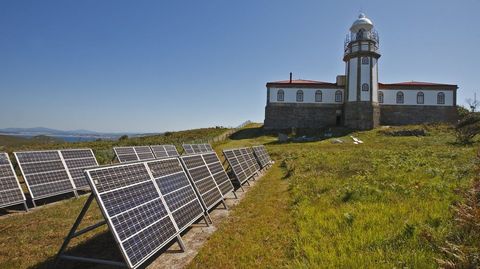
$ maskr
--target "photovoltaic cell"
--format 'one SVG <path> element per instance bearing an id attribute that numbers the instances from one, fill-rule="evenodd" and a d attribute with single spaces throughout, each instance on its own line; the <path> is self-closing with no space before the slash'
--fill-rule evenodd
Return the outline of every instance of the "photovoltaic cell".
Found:
<path id="1" fill-rule="evenodd" d="M 85 176 L 84 171 L 89 168 L 93 168 L 98 166 L 98 163 L 91 149 L 70 149 L 66 150 L 59 150 L 65 162 L 65 164 L 75 185 L 76 189 L 89 189 L 88 181 L 87 181 Z"/>
<path id="2" fill-rule="evenodd" d="M 203 209 L 182 167 L 178 158 L 171 158 L 92 169 L 86 171 L 89 183 L 105 218 L 117 242 L 129 268 L 136 268 L 173 239 L 184 229 L 203 215 Z"/>
<path id="3" fill-rule="evenodd" d="M 214 178 L 210 172 L 205 161 L 201 155 L 185 155 L 180 157 L 181 160 L 191 180 L 197 191 L 206 210 L 210 209 L 218 203 L 218 202 L 223 201 L 223 196 L 220 189 L 216 183 Z"/>
<path id="4" fill-rule="evenodd" d="M 65 165 L 62 157 L 60 151 L 35 151 L 31 152 L 14 152 L 16 158 L 23 175 L 23 177 L 33 199 L 38 199 L 53 196 L 64 193 L 75 191 L 76 187 Z"/>
<path id="5" fill-rule="evenodd" d="M 0 207 L 6 207 L 12 205 L 25 203 L 25 197 L 19 182 L 9 158 L 8 154 L 0 151 Z"/>
<path id="6" fill-rule="evenodd" d="M 261 167 L 262 168 L 263 168 L 269 164 L 271 163 L 271 159 L 264 145 L 259 145 L 261 146 L 254 146 L 253 148 L 254 154 Z"/>
<path id="7" fill-rule="evenodd" d="M 210 144 L 183 144 L 182 146 L 186 154 L 196 154 L 203 153 L 212 152 L 214 151 Z"/>
<path id="8" fill-rule="evenodd" d="M 156 159 L 164 158 L 169 157 L 175 157 L 179 156 L 179 154 L 175 146 L 173 145 L 152 145 L 150 147 Z"/>

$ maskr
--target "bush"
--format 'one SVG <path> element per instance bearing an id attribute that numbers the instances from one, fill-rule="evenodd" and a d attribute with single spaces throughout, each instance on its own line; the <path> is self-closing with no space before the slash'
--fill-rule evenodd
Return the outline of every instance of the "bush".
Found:
<path id="1" fill-rule="evenodd" d="M 119 138 L 119 141 L 129 140 L 127 139 L 129 138 L 128 135 L 123 135 Z"/>
<path id="2" fill-rule="evenodd" d="M 458 142 L 463 144 L 467 144 L 472 142 L 473 138 L 478 134 L 480 133 L 480 115 L 476 113 L 469 113 L 468 115 L 461 119 L 457 125 L 456 124 L 455 130 L 457 141 Z"/>

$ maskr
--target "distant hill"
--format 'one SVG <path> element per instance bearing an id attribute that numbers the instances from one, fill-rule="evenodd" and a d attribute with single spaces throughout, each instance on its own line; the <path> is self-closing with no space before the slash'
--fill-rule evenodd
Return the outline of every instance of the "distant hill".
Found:
<path id="1" fill-rule="evenodd" d="M 1 135 L 0 136 L 0 150 L 2 150 L 6 147 L 12 147 L 28 145 L 39 145 L 52 144 L 56 144 L 64 142 L 62 139 L 57 139 L 57 138 L 40 135 L 41 136 L 36 136 L 29 138 L 19 136 Z"/>

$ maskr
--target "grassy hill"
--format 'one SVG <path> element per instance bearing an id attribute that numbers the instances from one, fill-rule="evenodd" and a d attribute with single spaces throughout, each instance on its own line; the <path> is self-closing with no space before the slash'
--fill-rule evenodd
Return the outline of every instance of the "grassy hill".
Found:
<path id="1" fill-rule="evenodd" d="M 348 136 L 342 137 L 343 143 L 334 145 L 331 139 L 318 142 L 280 144 L 267 137 L 255 137 L 230 142 L 227 146 L 245 144 L 268 143 L 267 148 L 277 162 L 263 181 L 235 211 L 230 221 L 221 226 L 191 264 L 190 268 L 247 268 L 251 267 L 332 268 L 438 268 L 435 259 L 442 255 L 440 248 L 452 230 L 453 216 L 452 206 L 463 199 L 459 192 L 470 186 L 473 177 L 475 156 L 477 144 L 469 146 L 456 146 L 453 131 L 443 127 L 429 127 L 427 136 L 394 137 L 377 130 L 355 133 L 365 144 L 355 146 Z"/>
<path id="2" fill-rule="evenodd" d="M 34 150 L 63 149 L 62 148 L 92 148 L 100 165 L 110 163 L 114 157 L 113 147 L 118 146 L 154 145 L 157 144 L 173 144 L 180 148 L 182 143 L 189 142 L 196 142 L 207 141 L 224 133 L 229 129 L 221 127 L 214 128 L 204 128 L 173 132 L 167 132 L 161 135 L 148 136 L 142 137 L 128 138 L 115 141 L 105 140 L 101 141 L 79 142 L 68 143 L 57 139 L 43 136 L 30 139 L 10 136 L 0 136 L 0 150 L 5 151 L 10 153 L 15 151 Z"/>
<path id="3" fill-rule="evenodd" d="M 365 144 L 354 145 L 348 135 L 341 138 L 345 143 L 334 144 L 331 139 L 315 142 L 293 143 L 277 143 L 275 137 L 267 136 L 256 126 L 252 125 L 226 141 L 215 145 L 217 153 L 224 148 L 265 144 L 276 163 L 233 211 L 228 220 L 222 223 L 191 264 L 190 268 L 380 268 L 437 268 L 436 258 L 442 256 L 440 247 L 452 232 L 454 220 L 452 206 L 463 200 L 461 192 L 471 185 L 474 172 L 476 144 L 466 146 L 457 145 L 452 130 L 444 127 L 427 127 L 427 136 L 391 136 L 380 130 L 353 133 Z M 87 197 L 82 197 L 38 209 L 26 214 L 20 213 L 0 220 L 0 268 L 46 268 L 50 259 L 54 256 Z M 95 253 L 105 258 L 120 259 L 113 240 L 104 228 L 75 240 L 78 253 Z M 87 223 L 93 224 L 101 218 L 99 211 L 94 205 L 86 218 Z M 91 146 L 98 151 L 113 144 L 93 142 Z M 151 139 L 166 139 L 170 136 L 190 136 L 184 133 Z M 139 141 L 121 141 L 117 144 L 135 144 Z M 65 268 L 83 268 L 82 264 Z M 206 133 L 217 132 L 213 130 L 201 130 Z"/>

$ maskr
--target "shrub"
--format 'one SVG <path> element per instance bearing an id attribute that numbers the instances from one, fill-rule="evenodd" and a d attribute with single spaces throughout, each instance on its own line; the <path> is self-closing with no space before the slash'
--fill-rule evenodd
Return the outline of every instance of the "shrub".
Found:
<path id="1" fill-rule="evenodd" d="M 456 124 L 455 130 L 457 141 L 458 142 L 463 144 L 467 144 L 472 142 L 473 138 L 478 134 L 480 133 L 480 115 L 476 113 L 469 113 L 468 115 L 461 119 L 457 125 Z"/>

